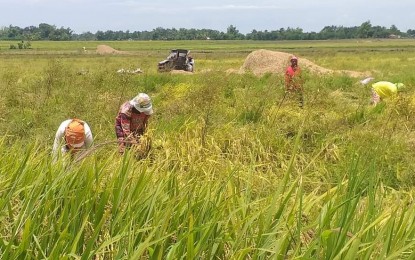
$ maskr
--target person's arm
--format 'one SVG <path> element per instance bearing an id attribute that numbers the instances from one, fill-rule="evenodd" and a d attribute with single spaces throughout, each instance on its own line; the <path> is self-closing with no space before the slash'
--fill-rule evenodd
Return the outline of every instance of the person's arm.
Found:
<path id="1" fill-rule="evenodd" d="M 85 121 L 84 125 L 85 137 L 85 148 L 87 149 L 91 147 L 93 142 L 93 137 L 92 132 L 88 124 Z"/>
<path id="2" fill-rule="evenodd" d="M 122 113 L 120 115 L 120 121 L 121 127 L 122 129 L 124 134 L 124 138 L 126 138 L 131 135 L 131 118 L 126 115 Z"/>
<path id="3" fill-rule="evenodd" d="M 63 141 L 64 133 L 65 135 L 65 130 L 70 121 L 71 120 L 67 120 L 63 122 L 62 122 L 59 127 L 56 133 L 52 150 L 52 158 L 54 162 L 56 161 L 58 156 L 59 150 Z"/>

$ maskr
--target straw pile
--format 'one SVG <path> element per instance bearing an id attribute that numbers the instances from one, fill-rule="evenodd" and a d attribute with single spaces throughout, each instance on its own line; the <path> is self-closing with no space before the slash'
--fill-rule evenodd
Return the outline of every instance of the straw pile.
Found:
<path id="1" fill-rule="evenodd" d="M 107 45 L 98 45 L 96 51 L 96 53 L 101 54 L 120 54 L 124 53 L 124 52 L 116 50 L 111 47 Z"/>
<path id="2" fill-rule="evenodd" d="M 239 68 L 239 73 L 244 73 L 249 71 L 256 75 L 262 75 L 266 73 L 284 73 L 286 69 L 290 64 L 290 58 L 295 55 L 290 53 L 280 52 L 261 49 L 251 52 L 246 58 L 244 63 L 240 69 Z M 329 69 L 319 66 L 312 62 L 304 58 L 299 57 L 298 63 L 301 68 L 306 69 L 312 72 L 317 74 L 336 73 L 343 73 L 353 77 L 361 77 L 367 75 L 367 73 L 358 72 L 354 71 L 338 70 L 337 71 Z"/>

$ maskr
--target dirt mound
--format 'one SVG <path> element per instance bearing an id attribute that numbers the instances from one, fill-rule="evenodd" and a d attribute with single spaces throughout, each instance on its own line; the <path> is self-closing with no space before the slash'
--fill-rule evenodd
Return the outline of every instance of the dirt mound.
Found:
<path id="1" fill-rule="evenodd" d="M 124 53 L 123 51 L 119 51 L 107 45 L 98 45 L 96 51 L 99 54 L 120 54 Z"/>
<path id="2" fill-rule="evenodd" d="M 290 53 L 280 52 L 261 49 L 262 50 L 257 50 L 250 53 L 245 60 L 244 64 L 242 66 L 239 70 L 239 73 L 243 73 L 249 71 L 256 75 L 261 75 L 268 72 L 273 73 L 284 73 L 287 67 L 290 63 L 290 58 L 295 55 Z M 317 74 L 336 73 L 346 74 L 353 77 L 358 77 L 367 76 L 368 73 L 357 72 L 355 71 L 338 70 L 338 71 L 329 69 L 319 66 L 312 62 L 304 58 L 299 58 L 299 66 Z"/>

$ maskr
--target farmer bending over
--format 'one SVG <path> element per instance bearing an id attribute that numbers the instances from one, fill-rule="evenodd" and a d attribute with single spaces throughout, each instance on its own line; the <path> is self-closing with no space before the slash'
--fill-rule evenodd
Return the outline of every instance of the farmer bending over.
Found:
<path id="1" fill-rule="evenodd" d="M 393 97 L 397 95 L 398 91 L 405 87 L 403 83 L 396 83 L 396 84 L 386 81 L 380 81 L 373 84 L 372 85 L 372 90 L 371 88 L 372 96 L 371 104 L 376 105 L 380 102 L 386 98 Z"/>
<path id="2" fill-rule="evenodd" d="M 129 147 L 133 144 L 139 144 L 140 138 L 146 131 L 149 117 L 153 114 L 152 103 L 150 97 L 144 93 L 140 93 L 131 100 L 124 103 L 121 106 L 115 121 L 115 130 L 118 142 L 119 148 L 119 153 L 122 154 L 124 153 L 126 147 Z"/>
<path id="3" fill-rule="evenodd" d="M 52 152 L 52 156 L 54 163 L 58 159 L 59 147 L 62 155 L 69 154 L 73 157 L 77 153 L 82 150 L 84 150 L 91 147 L 93 140 L 93 136 L 91 130 L 89 126 L 86 122 L 76 118 L 63 121 L 60 125 L 56 133 L 53 146 Z"/>

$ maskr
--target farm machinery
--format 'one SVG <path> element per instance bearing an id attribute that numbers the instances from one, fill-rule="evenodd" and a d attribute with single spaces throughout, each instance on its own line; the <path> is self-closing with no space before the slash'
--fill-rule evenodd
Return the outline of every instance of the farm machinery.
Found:
<path id="1" fill-rule="evenodd" d="M 158 72 L 168 72 L 174 70 L 180 70 L 192 72 L 194 71 L 194 61 L 190 54 L 190 50 L 180 49 L 173 49 L 165 60 L 159 62 L 158 65 Z"/>

